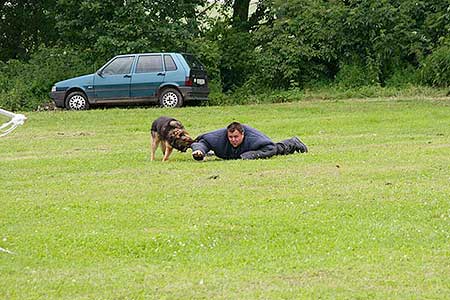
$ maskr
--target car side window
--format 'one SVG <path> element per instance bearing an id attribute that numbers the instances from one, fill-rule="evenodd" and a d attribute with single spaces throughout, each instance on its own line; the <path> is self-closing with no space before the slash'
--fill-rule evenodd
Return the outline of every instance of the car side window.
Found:
<path id="1" fill-rule="evenodd" d="M 136 73 L 145 73 L 158 72 L 162 72 L 163 70 L 162 60 L 161 55 L 143 55 L 139 57 L 136 68 Z"/>
<path id="2" fill-rule="evenodd" d="M 107 75 L 111 75 L 126 74 L 130 73 L 132 64 L 135 57 L 131 56 L 126 56 L 128 57 L 119 57 L 115 59 L 103 69 L 102 74 Z"/>
<path id="3" fill-rule="evenodd" d="M 177 70 L 177 67 L 171 55 L 165 54 L 167 55 L 164 55 L 165 70 L 168 71 L 173 71 Z"/>

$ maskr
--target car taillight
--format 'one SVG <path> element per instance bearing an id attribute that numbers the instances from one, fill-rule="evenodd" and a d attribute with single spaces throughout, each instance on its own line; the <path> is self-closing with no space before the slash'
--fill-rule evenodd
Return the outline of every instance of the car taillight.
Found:
<path id="1" fill-rule="evenodd" d="M 192 86 L 193 85 L 192 81 L 190 77 L 186 77 L 185 80 L 185 86 Z"/>

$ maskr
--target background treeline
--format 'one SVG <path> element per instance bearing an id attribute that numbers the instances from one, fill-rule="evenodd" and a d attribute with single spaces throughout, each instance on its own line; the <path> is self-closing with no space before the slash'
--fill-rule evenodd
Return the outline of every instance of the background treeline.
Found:
<path id="1" fill-rule="evenodd" d="M 223 1 L 201 0 L 21 0 L 0 0 L 0 107 L 11 109 L 34 109 L 49 101 L 48 93 L 53 83 L 66 78 L 93 72 L 116 54 L 159 51 L 188 52 L 196 54 L 207 67 L 212 83 L 211 101 L 215 104 L 243 101 L 250 98 L 243 96 L 273 91 L 298 91 L 323 87 L 346 89 L 371 86 L 396 87 L 425 85 L 447 88 L 450 84 L 450 0 L 227 0 Z"/>

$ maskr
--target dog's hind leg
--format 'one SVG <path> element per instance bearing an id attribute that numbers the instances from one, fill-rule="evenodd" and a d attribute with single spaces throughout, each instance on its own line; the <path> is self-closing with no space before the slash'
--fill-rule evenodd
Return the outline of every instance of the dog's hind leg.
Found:
<path id="1" fill-rule="evenodd" d="M 159 137 L 157 133 L 152 131 L 151 134 L 152 139 L 151 144 L 151 160 L 152 162 L 155 158 L 155 154 L 156 150 L 157 149 L 160 142 L 160 141 Z"/>

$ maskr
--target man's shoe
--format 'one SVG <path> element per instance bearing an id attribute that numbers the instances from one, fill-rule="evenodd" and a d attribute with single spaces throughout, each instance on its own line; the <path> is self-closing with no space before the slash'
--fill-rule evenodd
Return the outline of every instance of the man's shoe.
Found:
<path id="1" fill-rule="evenodd" d="M 296 147 L 296 149 L 295 151 L 302 153 L 306 153 L 308 152 L 308 148 L 307 147 L 298 137 L 294 137 L 293 139 L 295 143 Z"/>

